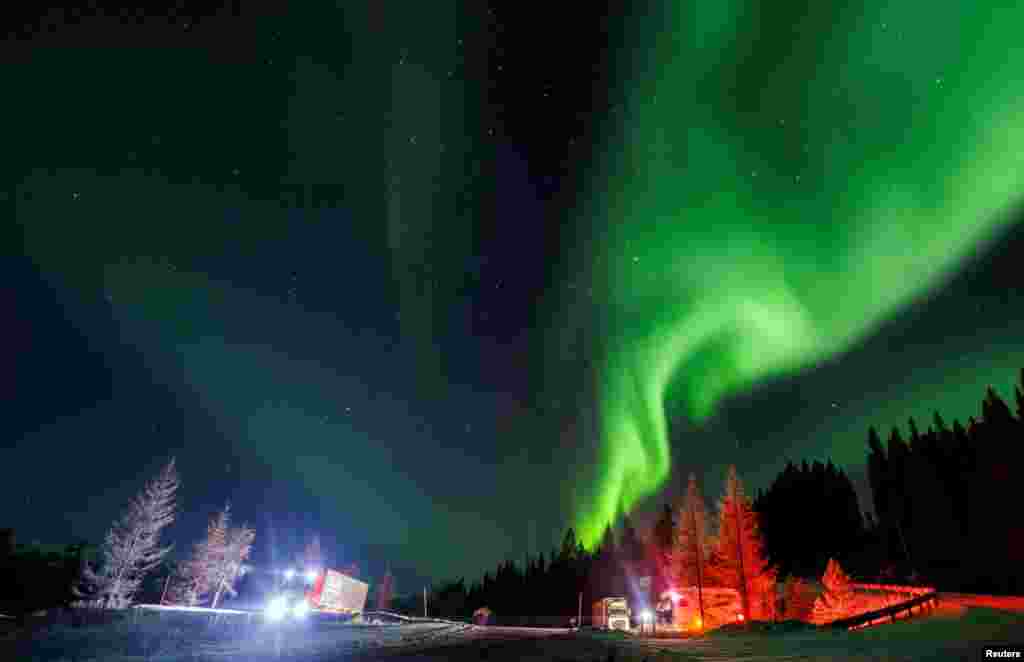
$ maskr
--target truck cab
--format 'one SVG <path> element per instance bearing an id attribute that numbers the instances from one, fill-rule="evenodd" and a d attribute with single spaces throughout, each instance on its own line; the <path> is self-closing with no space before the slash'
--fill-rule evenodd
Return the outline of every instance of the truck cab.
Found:
<path id="1" fill-rule="evenodd" d="M 631 612 L 626 597 L 607 597 L 594 603 L 593 614 L 593 627 L 600 629 L 630 631 Z"/>
<path id="2" fill-rule="evenodd" d="M 621 630 L 626 631 L 630 630 L 631 611 L 628 606 L 626 600 L 623 598 L 610 603 L 608 614 L 608 630 Z"/>
<path id="3" fill-rule="evenodd" d="M 319 573 L 312 570 L 303 573 L 297 572 L 293 569 L 289 569 L 280 574 L 275 593 L 268 602 L 265 609 L 265 617 L 271 621 L 304 620 L 311 610 L 311 606 L 307 596 Z"/>

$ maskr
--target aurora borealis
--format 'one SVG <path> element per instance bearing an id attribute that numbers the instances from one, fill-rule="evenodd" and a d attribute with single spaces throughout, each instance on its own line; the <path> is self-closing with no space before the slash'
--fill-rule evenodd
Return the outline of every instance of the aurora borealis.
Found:
<path id="1" fill-rule="evenodd" d="M 4 169 L 13 186 L 1 199 L 11 213 L 12 365 L 8 402 L 12 444 L 0 452 L 6 467 L 50 467 L 52 480 L 83 494 L 96 481 L 107 487 L 73 507 L 52 499 L 19 472 L 0 488 L 4 502 L 34 505 L 7 517 L 25 539 L 95 538 L 146 467 L 174 451 L 183 475 L 182 539 L 203 528 L 207 510 L 230 498 L 239 517 L 256 523 L 258 558 L 270 560 L 315 527 L 341 560 L 405 569 L 409 577 L 472 577 L 499 559 L 545 548 L 573 525 L 589 545 L 624 510 L 644 515 L 677 495 L 692 470 L 715 495 L 726 465 L 735 463 L 752 493 L 789 458 L 831 457 L 857 474 L 864 462 L 866 429 L 928 420 L 935 408 L 948 420 L 972 415 L 987 383 L 1005 392 L 1024 362 L 1022 300 L 1015 269 L 1024 253 L 1018 202 L 1024 187 L 1022 88 L 1024 10 L 1010 3 L 908 2 L 643 2 L 552 8 L 542 16 L 518 3 L 294 3 L 290 9 L 207 13 L 197 2 L 133 28 L 102 19 L 27 25 L 4 46 L 12 61 L 6 124 L 17 128 Z"/>
<path id="2" fill-rule="evenodd" d="M 960 264 L 961 259 L 1007 224 L 1024 180 L 1024 159 L 1016 148 L 1024 134 L 1018 107 L 1024 50 L 1015 29 L 1024 11 L 981 3 L 948 3 L 932 8 L 913 2 L 867 2 L 856 12 L 825 3 L 772 5 L 756 2 L 664 3 L 664 12 L 645 25 L 650 52 L 637 56 L 615 136 L 610 136 L 588 209 L 609 232 L 598 246 L 598 274 L 608 298 L 606 329 L 610 339 L 602 373 L 603 460 L 594 499 L 579 519 L 587 542 L 595 542 L 620 507 L 628 510 L 662 484 L 671 468 L 663 400 L 670 388 L 694 419 L 706 420 L 719 400 L 760 380 L 808 367 L 856 343 L 913 298 L 928 292 Z M 935 43 L 956 45 L 936 51 Z"/>

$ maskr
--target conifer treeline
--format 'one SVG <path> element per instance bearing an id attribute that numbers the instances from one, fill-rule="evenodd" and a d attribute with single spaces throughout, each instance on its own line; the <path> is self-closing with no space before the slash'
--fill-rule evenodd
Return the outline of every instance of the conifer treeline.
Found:
<path id="1" fill-rule="evenodd" d="M 884 447 L 875 428 L 869 429 L 867 465 L 875 517 L 863 515 L 852 482 L 845 472 L 830 461 L 787 465 L 771 485 L 753 501 L 774 578 L 820 578 L 830 558 L 837 559 L 861 581 L 925 582 L 944 590 L 1023 594 L 1024 590 L 1024 518 L 1019 514 L 1022 497 L 1012 482 L 1024 465 L 1024 371 L 1016 394 L 1016 414 L 990 387 L 983 401 L 980 421 L 970 418 L 965 426 L 956 421 L 949 427 L 937 412 L 930 427 L 924 432 L 910 419 L 908 440 L 895 428 Z M 464 579 L 434 587 L 427 598 L 429 615 L 468 620 L 476 608 L 487 606 L 501 624 L 548 625 L 564 626 L 577 612 L 581 592 L 584 622 L 588 622 L 591 602 L 609 594 L 638 597 L 635 574 L 652 574 L 655 595 L 671 583 L 670 562 L 677 512 L 666 504 L 649 538 L 643 540 L 625 517 L 618 536 L 609 528 L 597 550 L 586 551 L 569 528 L 559 549 L 520 562 L 506 561 L 468 587 Z M 394 600 L 394 608 L 413 614 L 423 614 L 420 594 Z M 714 574 L 715 551 L 710 550 L 711 582 L 722 581 Z"/>
<path id="2" fill-rule="evenodd" d="M 862 551 L 867 541 L 864 522 L 854 487 L 847 475 L 830 461 L 823 463 L 816 461 L 810 464 L 805 460 L 798 466 L 789 462 L 767 490 L 758 495 L 754 503 L 763 528 L 768 556 L 782 576 L 821 577 L 829 558 L 835 558 L 845 567 L 870 566 L 871 560 L 862 558 Z"/>
<path id="3" fill-rule="evenodd" d="M 509 625 L 564 626 L 581 611 L 584 624 L 590 621 L 592 603 L 603 596 L 627 596 L 634 607 L 654 608 L 657 595 L 670 586 L 686 580 L 696 557 L 700 558 L 707 587 L 734 587 L 743 598 L 743 610 L 749 618 L 770 618 L 774 613 L 774 569 L 767 566 L 762 539 L 751 500 L 747 498 L 732 466 L 717 510 L 716 527 L 685 554 L 681 554 L 687 529 L 682 509 L 666 508 L 650 540 L 642 540 L 626 515 L 618 532 L 609 527 L 596 549 L 589 553 L 577 540 L 573 528 L 568 530 L 559 549 L 527 559 L 523 565 L 509 560 L 467 588 L 464 579 L 443 584 L 429 591 L 427 612 L 429 616 L 468 620 L 478 607 L 491 609 L 495 623 Z M 392 602 L 395 608 L 410 614 L 423 614 L 422 596 L 410 595 Z M 652 583 L 645 587 L 640 580 L 648 576 Z M 699 504 L 701 522 L 705 506 Z M 691 476 L 693 490 L 697 480 Z"/>
<path id="4" fill-rule="evenodd" d="M 1024 594 L 1024 522 L 1018 505 L 1022 500 L 1013 480 L 1024 468 L 1024 371 L 1015 393 L 1016 413 L 989 387 L 981 404 L 981 419 L 969 418 L 966 426 L 955 420 L 950 427 L 937 411 L 930 426 L 922 432 L 915 420 L 909 419 L 906 438 L 899 428 L 892 429 L 885 444 L 875 428 L 868 429 L 867 473 L 875 517 L 862 521 L 853 487 L 843 471 L 830 464 L 789 464 L 755 503 L 764 529 L 769 557 L 784 575 L 820 577 L 828 558 L 836 558 L 859 579 L 924 583 L 949 591 Z"/>
<path id="5" fill-rule="evenodd" d="M 1021 514 L 1022 495 L 1019 485 L 1024 467 L 1024 370 L 1021 371 L 1021 385 L 1015 389 L 1016 415 L 990 386 L 981 405 L 981 419 L 969 418 L 966 427 L 956 420 L 950 428 L 937 412 L 929 429 L 921 433 L 914 420 L 909 420 L 909 437 L 905 442 L 898 428 L 892 431 L 884 448 L 875 429 L 869 431 L 868 473 L 878 525 L 874 534 L 891 570 L 900 575 L 916 574 L 927 581 L 951 589 L 978 592 L 1024 593 L 1024 518 Z"/>

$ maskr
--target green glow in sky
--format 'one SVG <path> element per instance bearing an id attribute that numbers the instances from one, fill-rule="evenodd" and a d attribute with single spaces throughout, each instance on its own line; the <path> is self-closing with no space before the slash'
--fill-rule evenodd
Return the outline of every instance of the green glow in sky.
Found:
<path id="1" fill-rule="evenodd" d="M 867 2 L 854 12 L 821 3 L 726 2 L 665 2 L 664 14 L 626 35 L 625 49 L 640 53 L 629 65 L 624 103 L 615 110 L 588 199 L 588 213 L 604 231 L 595 249 L 596 288 L 605 299 L 603 360 L 599 370 L 601 445 L 597 486 L 578 508 L 576 523 L 585 544 L 594 544 L 609 521 L 658 489 L 671 472 L 665 397 L 679 398 L 693 420 L 707 420 L 719 400 L 765 378 L 810 367 L 863 339 L 908 302 L 942 284 L 968 256 L 1005 227 L 1024 178 L 1024 117 L 1021 113 L 1024 5 L 978 2 Z"/>

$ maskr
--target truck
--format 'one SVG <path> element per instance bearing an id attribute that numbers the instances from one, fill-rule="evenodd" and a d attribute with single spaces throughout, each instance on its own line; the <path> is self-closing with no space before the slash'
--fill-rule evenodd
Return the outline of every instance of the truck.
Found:
<path id="1" fill-rule="evenodd" d="M 328 569 L 319 573 L 306 597 L 312 609 L 320 611 L 341 614 L 354 615 L 361 614 L 365 607 L 368 591 L 368 584 L 355 579 L 335 570 Z"/>
<path id="2" fill-rule="evenodd" d="M 301 574 L 289 569 L 282 574 L 282 579 L 275 594 L 268 602 L 264 612 L 268 621 L 303 620 L 312 613 L 325 613 L 354 616 L 361 614 L 364 610 L 368 591 L 368 584 L 355 579 L 338 571 L 329 569 L 311 569 Z"/>
<path id="3" fill-rule="evenodd" d="M 593 603 L 592 624 L 594 628 L 600 629 L 629 631 L 631 614 L 626 597 L 607 597 Z"/>

